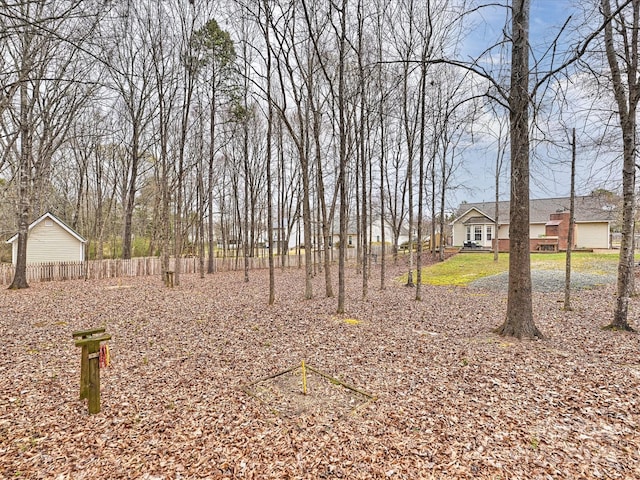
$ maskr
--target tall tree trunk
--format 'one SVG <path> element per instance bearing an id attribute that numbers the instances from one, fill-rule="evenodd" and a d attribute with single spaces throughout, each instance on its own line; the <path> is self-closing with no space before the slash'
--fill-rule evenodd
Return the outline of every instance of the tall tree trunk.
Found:
<path id="1" fill-rule="evenodd" d="M 499 191 L 500 187 L 499 183 L 501 166 L 500 155 L 501 157 L 500 147 L 497 155 L 496 162 L 495 185 L 495 196 L 494 217 L 493 254 L 493 258 L 494 262 L 498 262 L 499 258 L 499 238 L 498 234 L 499 228 Z"/>
<path id="2" fill-rule="evenodd" d="M 406 173 L 408 185 L 408 199 L 409 203 L 408 210 L 408 251 L 409 257 L 408 274 L 406 286 L 409 287 L 414 287 L 413 274 L 413 264 L 414 260 L 413 251 L 413 240 L 414 218 L 414 210 L 413 203 L 414 199 L 413 190 L 413 177 L 412 173 L 413 167 L 413 153 L 409 152 L 408 164 Z"/>
<path id="3" fill-rule="evenodd" d="M 415 298 L 418 302 L 422 300 L 422 263 L 423 243 L 422 234 L 423 225 L 424 185 L 424 167 L 425 155 L 424 146 L 425 142 L 426 114 L 426 59 L 423 50 L 421 69 L 421 75 L 419 88 L 420 96 L 420 124 L 419 157 L 418 203 L 417 236 L 416 272 L 416 293 Z"/>
<path id="4" fill-rule="evenodd" d="M 362 8 L 362 0 L 358 1 L 358 71 L 360 86 L 360 108 L 359 116 L 360 164 L 361 186 L 361 221 L 359 230 L 361 231 L 362 277 L 362 298 L 366 299 L 368 292 L 368 237 L 367 233 L 368 221 L 368 217 L 367 210 L 368 206 L 367 171 L 367 162 L 365 148 L 365 132 L 366 98 L 365 77 L 363 61 L 364 19 Z"/>
<path id="5" fill-rule="evenodd" d="M 268 109 L 267 115 L 266 154 L 267 208 L 267 233 L 268 255 L 269 277 L 269 289 L 268 304 L 273 305 L 275 301 L 275 274 L 273 241 L 272 186 L 272 147 L 273 115 L 272 92 L 271 82 L 272 66 L 272 61 L 269 30 L 271 21 L 271 12 L 268 0 L 263 2 L 266 17 L 265 24 L 265 40 L 267 47 L 266 80 L 267 82 L 266 89 Z"/>
<path id="6" fill-rule="evenodd" d="M 242 236 L 243 246 L 244 274 L 244 281 L 249 283 L 249 259 L 251 248 L 251 242 L 249 228 L 249 204 L 250 200 L 249 185 L 249 158 L 248 160 L 249 150 L 248 145 L 249 141 L 248 118 L 243 118 L 243 154 L 244 176 L 244 202 L 243 215 L 244 213 L 243 225 L 244 235 Z M 246 88 L 244 100 L 245 112 L 247 112 L 247 109 Z"/>
<path id="7" fill-rule="evenodd" d="M 529 192 L 529 92 L 529 40 L 528 42 L 530 0 L 512 0 L 512 46 L 511 81 L 509 98 L 510 116 L 511 168 L 510 236 L 509 280 L 507 310 L 505 323 L 496 330 L 501 335 L 532 338 L 542 336 L 533 319 L 531 274 L 530 267 L 529 224 L 530 215 Z"/>
<path id="8" fill-rule="evenodd" d="M 30 195 L 29 188 L 32 162 L 31 155 L 31 131 L 29 119 L 29 103 L 28 80 L 30 69 L 28 52 L 30 43 L 29 34 L 25 33 L 23 48 L 22 68 L 20 74 L 20 137 L 21 141 L 19 166 L 20 170 L 19 177 L 19 201 L 18 224 L 17 254 L 14 277 L 9 289 L 23 289 L 29 287 L 26 272 L 27 248 L 28 231 L 30 216 Z"/>
<path id="9" fill-rule="evenodd" d="M 439 260 L 442 261 L 445 259 L 445 247 L 447 243 L 445 233 L 445 208 L 446 188 L 448 181 L 449 173 L 446 172 L 446 155 L 443 155 L 442 164 L 442 179 L 440 203 L 439 222 Z"/>
<path id="10" fill-rule="evenodd" d="M 345 74 L 346 52 L 346 21 L 348 0 L 342 0 L 340 11 L 340 36 L 338 40 L 339 48 L 338 83 L 339 137 L 339 173 L 340 219 L 338 281 L 338 298 L 337 313 L 341 314 L 345 312 L 345 299 L 346 295 L 345 276 L 345 267 L 347 243 L 348 200 L 347 187 L 347 145 L 346 143 L 347 131 L 345 111 Z"/>
<path id="11" fill-rule="evenodd" d="M 78 173 L 79 180 L 75 206 L 72 217 L 71 228 L 77 231 L 81 213 L 82 201 L 85 196 L 85 184 L 88 190 L 88 159 L 84 152 L 79 152 Z"/>
<path id="12" fill-rule="evenodd" d="M 499 127 L 497 141 L 497 150 L 495 168 L 495 195 L 494 218 L 494 228 L 493 239 L 494 243 L 493 247 L 493 258 L 494 262 L 498 262 L 499 258 L 499 208 L 500 186 L 500 177 L 502 170 L 506 149 L 506 135 L 503 134 L 503 126 L 505 123 L 502 116 L 500 116 Z"/>
<path id="13" fill-rule="evenodd" d="M 137 190 L 137 184 L 139 157 L 139 141 L 140 133 L 136 125 L 134 125 L 132 137 L 132 142 L 131 161 L 128 182 L 126 189 L 124 212 L 124 222 L 122 248 L 122 259 L 130 259 L 132 256 L 132 220 L 135 204 L 135 197 Z"/>
<path id="14" fill-rule="evenodd" d="M 313 295 L 312 280 L 313 276 L 312 245 L 313 240 L 312 235 L 310 196 L 310 175 L 306 148 L 302 147 L 307 143 L 301 134 L 300 153 L 303 196 L 302 200 L 303 204 L 303 226 L 304 244 L 305 252 L 304 256 L 305 260 L 305 299 L 311 299 Z"/>
<path id="15" fill-rule="evenodd" d="M 381 147 L 379 168 L 380 174 L 380 216 L 381 238 L 380 287 L 381 290 L 385 290 L 386 260 L 386 226 L 385 205 L 384 182 L 385 176 L 386 154 L 385 122 L 384 117 L 384 101 L 381 97 L 379 104 L 380 138 L 380 147 Z M 382 44 L 379 45 L 380 62 L 382 57 Z M 380 78 L 379 83 L 381 88 L 382 82 Z"/>
<path id="16" fill-rule="evenodd" d="M 199 130 L 198 147 L 199 145 L 198 159 L 196 164 L 197 170 L 196 174 L 197 198 L 198 209 L 197 218 L 198 244 L 198 267 L 199 275 L 202 280 L 205 276 L 205 203 L 204 180 L 204 166 L 203 162 L 204 154 L 204 141 L 203 122 L 199 121 Z"/>
<path id="17" fill-rule="evenodd" d="M 214 220 L 213 197 L 215 146 L 215 126 L 216 110 L 215 61 L 211 61 L 213 72 L 211 84 L 212 94 L 210 109 L 210 124 L 209 128 L 210 142 L 208 160 L 208 220 L 207 224 L 208 236 L 208 250 L 207 273 L 210 274 L 214 273 L 215 268 L 214 265 Z"/>
<path id="18" fill-rule="evenodd" d="M 639 58 L 638 49 L 640 18 L 640 0 L 633 0 L 631 4 L 633 12 L 631 25 L 626 24 L 627 19 L 620 15 L 616 27 L 621 34 L 625 36 L 625 49 L 616 49 L 613 37 L 610 0 L 601 0 L 602 12 L 606 23 L 604 31 L 606 55 L 610 67 L 612 85 L 620 119 L 623 141 L 623 167 L 622 176 L 623 200 L 622 235 L 618 267 L 617 298 L 613 320 L 607 328 L 629 331 L 633 330 L 628 321 L 629 300 L 633 292 L 634 259 L 635 189 L 637 126 L 636 112 L 640 94 L 640 85 L 638 79 Z M 619 62 L 619 58 L 626 63 L 624 67 L 627 73 L 626 91 Z"/>
<path id="19" fill-rule="evenodd" d="M 317 187 L 320 206 L 323 252 L 325 287 L 325 294 L 328 299 L 334 296 L 332 283 L 331 268 L 331 258 L 332 240 L 330 226 L 332 224 L 333 214 L 330 219 L 327 212 L 321 153 L 320 128 L 320 113 L 314 109 L 313 116 L 315 152 L 316 176 Z"/>
<path id="20" fill-rule="evenodd" d="M 576 155 L 576 131 L 573 127 L 572 134 L 572 156 L 571 167 L 570 192 L 569 229 L 567 239 L 565 270 L 564 311 L 572 311 L 570 299 L 571 285 L 571 255 L 574 241 L 575 209 L 575 177 Z"/>
<path id="21" fill-rule="evenodd" d="M 383 35 L 377 35 L 378 41 L 377 49 L 379 65 L 377 70 L 378 76 L 378 88 L 380 93 L 380 97 L 378 105 L 378 117 L 380 132 L 380 155 L 379 162 L 380 185 L 379 189 L 380 201 L 380 214 L 379 218 L 380 222 L 381 234 L 380 267 L 380 290 L 385 290 L 386 264 L 386 214 L 385 210 L 386 206 L 385 201 L 385 169 L 387 161 L 386 126 L 385 117 L 386 95 L 383 86 L 383 70 L 384 44 Z M 382 32 L 384 22 L 383 15 L 378 15 L 376 22 L 377 31 Z M 397 251 L 394 249 L 394 255 L 397 259 Z"/>
<path id="22" fill-rule="evenodd" d="M 98 260 L 102 260 L 104 251 L 104 223 L 103 200 L 103 189 L 102 185 L 103 179 L 103 171 L 100 157 L 97 150 L 93 152 L 94 157 L 96 176 L 96 198 L 95 221 L 95 235 L 97 239 L 96 253 L 95 258 Z"/>
<path id="23" fill-rule="evenodd" d="M 414 218 L 414 208 L 413 204 L 414 200 L 413 189 L 413 167 L 414 147 L 415 143 L 414 134 L 410 126 L 411 121 L 409 117 L 408 78 L 408 64 L 404 66 L 403 87 L 403 115 L 407 148 L 408 161 L 406 175 L 406 181 L 408 185 L 408 243 L 408 251 L 409 257 L 408 274 L 406 287 L 414 287 L 413 276 L 413 240 Z"/>
<path id="24" fill-rule="evenodd" d="M 437 184 L 436 165 L 436 161 L 438 153 L 439 141 L 440 134 L 435 136 L 433 141 L 431 157 L 430 161 L 431 165 L 430 171 L 431 179 L 431 192 L 430 213 L 431 217 L 430 240 L 429 245 L 432 258 L 435 258 L 436 252 L 436 188 Z M 446 162 L 446 146 L 444 145 L 442 154 L 443 162 Z M 445 178 L 443 174 L 442 181 L 443 185 L 446 184 Z M 442 128 L 447 128 L 445 120 L 445 124 Z"/>
<path id="25" fill-rule="evenodd" d="M 184 240 L 183 233 L 183 206 L 184 192 L 185 162 L 185 155 L 192 94 L 193 90 L 193 75 L 187 71 L 185 78 L 185 83 L 184 92 L 185 96 L 182 108 L 181 129 L 180 136 L 177 178 L 176 191 L 176 205 L 175 207 L 176 215 L 174 223 L 175 227 L 174 235 L 175 239 L 175 261 L 174 276 L 175 286 L 180 285 L 180 279 L 182 271 L 182 253 Z"/>
<path id="26" fill-rule="evenodd" d="M 162 106 L 161 105 L 159 119 L 161 125 L 160 130 L 160 161 L 161 165 L 160 180 L 160 193 L 161 197 L 160 204 L 160 213 L 161 257 L 162 275 L 170 270 L 170 258 L 171 254 L 170 249 L 171 227 L 170 202 L 169 172 L 167 155 L 168 151 L 167 144 L 168 140 L 167 131 L 167 126 L 164 118 Z M 162 280 L 166 282 L 166 277 Z"/>

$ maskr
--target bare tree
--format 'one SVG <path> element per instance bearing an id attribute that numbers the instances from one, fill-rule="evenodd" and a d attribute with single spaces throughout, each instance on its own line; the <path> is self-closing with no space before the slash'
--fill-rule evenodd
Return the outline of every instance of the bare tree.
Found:
<path id="1" fill-rule="evenodd" d="M 419 136 L 418 159 L 419 164 L 418 183 L 418 207 L 417 230 L 416 278 L 416 292 L 415 299 L 421 302 L 422 298 L 421 288 L 422 286 L 422 273 L 423 235 L 423 220 L 425 159 L 426 101 L 426 88 L 427 76 L 426 51 L 427 44 L 423 48 L 421 63 L 420 72 L 419 131 Z M 427 8 L 429 11 L 430 5 Z"/>
<path id="2" fill-rule="evenodd" d="M 195 4 L 190 7 L 179 8 L 178 16 L 180 27 L 178 45 L 181 58 L 182 76 L 179 82 L 182 86 L 179 131 L 177 168 L 176 173 L 176 194 L 174 227 L 176 264 L 174 269 L 175 273 L 175 284 L 180 285 L 181 261 L 184 240 L 183 221 L 184 180 L 186 175 L 186 154 L 188 135 L 191 122 L 191 112 L 199 64 L 193 39 L 196 28 L 196 17 Z"/>
<path id="3" fill-rule="evenodd" d="M 151 39 L 149 63 L 152 77 L 146 80 L 150 90 L 148 103 L 144 104 L 145 108 L 155 113 L 151 118 L 153 129 L 155 133 L 153 144 L 155 148 L 153 153 L 157 160 L 154 173 L 159 195 L 159 213 L 158 217 L 160 242 L 160 255 L 163 275 L 170 271 L 171 246 L 171 202 L 173 179 L 171 172 L 171 167 L 173 160 L 171 149 L 172 136 L 178 92 L 178 83 L 176 79 L 176 60 L 168 53 L 172 48 L 169 35 L 160 30 L 161 25 L 149 22 L 148 26 Z M 163 276 L 164 284 L 169 285 L 168 278 Z"/>
<path id="4" fill-rule="evenodd" d="M 278 31 L 278 25 L 272 25 L 278 49 L 275 53 L 280 90 L 279 103 L 275 105 L 280 114 L 281 120 L 295 146 L 300 165 L 305 256 L 305 298 L 309 299 L 313 296 L 312 283 L 313 271 L 312 252 L 313 248 L 311 207 L 312 169 L 310 140 L 312 133 L 316 133 L 315 138 L 318 139 L 318 128 L 316 107 L 313 97 L 314 81 L 313 77 L 316 66 L 317 47 L 309 37 L 310 32 L 305 32 L 305 42 L 295 42 L 297 16 L 304 13 L 305 27 L 311 28 L 310 14 L 306 3 L 302 1 L 303 12 L 298 12 L 294 9 L 289 10 L 287 18 Z M 292 97 L 294 105 L 293 115 L 290 119 L 287 97 Z M 316 155 L 320 154 L 317 142 L 315 142 Z M 321 184 L 323 198 L 320 202 L 324 202 L 324 185 Z M 326 220 L 326 207 L 323 214 Z"/>
<path id="5" fill-rule="evenodd" d="M 571 285 L 571 253 L 573 248 L 574 238 L 575 214 L 575 187 L 576 153 L 576 131 L 574 127 L 572 130 L 572 138 L 571 142 L 572 150 L 571 168 L 570 191 L 569 227 L 567 241 L 566 254 L 565 277 L 564 302 L 564 311 L 572 311 L 570 299 Z"/>
<path id="6" fill-rule="evenodd" d="M 535 71 L 536 80 L 531 88 L 529 84 L 532 72 L 529 67 L 529 22 L 530 0 L 513 0 L 511 11 L 511 79 L 508 95 L 497 79 L 491 76 L 486 70 L 456 62 L 461 67 L 473 70 L 489 82 L 498 93 L 494 94 L 489 90 L 488 95 L 509 109 L 510 119 L 511 190 L 510 213 L 510 234 L 509 283 L 507 311 L 505 322 L 496 330 L 499 334 L 517 337 L 541 338 L 542 334 L 535 325 L 532 309 L 529 240 L 529 182 L 530 178 L 529 151 L 530 146 L 529 131 L 529 107 L 536 94 L 541 93 L 544 97 L 544 89 L 548 82 L 573 64 L 583 56 L 595 38 L 610 26 L 612 15 L 605 14 L 605 21 L 588 35 L 574 48 L 566 52 L 562 62 L 558 62 L 556 57 L 559 34 L 544 54 L 551 57 L 550 67 L 546 71 L 541 67 L 543 59 L 537 59 Z M 619 13 L 628 5 L 638 0 L 628 0 L 618 5 L 615 15 Z M 619 301 L 624 310 L 625 301 L 623 294 Z M 633 169 L 625 169 L 625 174 L 633 175 Z M 629 204 L 629 213 L 633 213 L 633 205 Z M 637 42 L 630 42 L 637 50 Z"/>
<path id="7" fill-rule="evenodd" d="M 511 80 L 508 100 L 510 113 L 511 183 L 511 192 L 509 234 L 510 238 L 509 281 L 507 312 L 505 322 L 497 330 L 498 334 L 517 337 L 542 337 L 542 333 L 537 329 L 533 318 L 529 244 L 529 176 L 529 48 L 529 16 L 530 4 L 529 0 L 513 0 L 512 9 L 512 43 Z"/>
<path id="8" fill-rule="evenodd" d="M 358 244 L 361 250 L 362 280 L 362 299 L 366 298 L 368 291 L 368 239 L 367 235 L 368 225 L 368 184 L 367 169 L 368 165 L 366 152 L 367 136 L 368 109 L 367 100 L 367 79 L 365 78 L 364 57 L 365 54 L 364 49 L 364 18 L 363 1 L 359 0 L 357 6 L 357 39 L 356 52 L 358 64 L 359 115 L 358 136 L 359 146 L 357 155 L 359 158 L 359 171 L 361 178 L 361 197 L 360 220 L 358 230 L 361 238 Z"/>
<path id="9" fill-rule="evenodd" d="M 330 207 L 327 208 L 327 197 L 325 185 L 325 168 L 323 164 L 326 157 L 323 153 L 324 147 L 321 139 L 323 131 L 322 120 L 322 111 L 327 107 L 330 96 L 322 93 L 319 79 L 323 77 L 315 72 L 323 72 L 322 61 L 322 53 L 318 40 L 327 26 L 326 15 L 324 22 L 317 19 L 323 16 L 322 12 L 310 12 L 307 3 L 303 1 L 304 16 L 310 37 L 316 39 L 313 43 L 313 52 L 309 52 L 309 71 L 306 79 L 307 93 L 310 109 L 313 145 L 317 195 L 320 213 L 320 226 L 323 251 L 325 287 L 325 294 L 328 299 L 334 297 L 332 282 L 332 245 L 331 228 L 335 214 L 336 196 L 335 187 L 329 200 Z"/>
<path id="10" fill-rule="evenodd" d="M 146 22 L 151 12 L 142 10 L 133 2 L 128 2 L 115 12 L 115 18 L 107 24 L 102 41 L 104 58 L 108 58 L 109 73 L 112 87 L 117 94 L 119 102 L 116 108 L 122 108 L 127 130 L 125 143 L 130 154 L 122 174 L 124 179 L 123 194 L 124 223 L 122 234 L 122 257 L 126 259 L 132 257 L 132 223 L 136 194 L 139 187 L 141 163 L 147 148 L 148 128 L 152 119 L 151 112 L 151 94 L 153 70 L 149 53 L 151 49 L 147 33 Z"/>
<path id="11" fill-rule="evenodd" d="M 267 0 L 264 0 L 264 12 L 266 16 L 264 27 L 265 42 L 267 46 L 266 73 L 266 82 L 267 106 L 268 110 L 267 119 L 267 136 L 266 140 L 267 144 L 266 155 L 267 193 L 267 235 L 268 251 L 269 273 L 269 289 L 268 304 L 271 305 L 275 303 L 275 280 L 273 238 L 272 185 L 272 150 L 273 114 L 271 77 L 272 73 L 272 62 L 269 25 L 272 21 L 271 16 L 271 10 Z"/>
<path id="12" fill-rule="evenodd" d="M 233 76 L 233 62 L 235 58 L 235 49 L 229 33 L 219 27 L 216 19 L 209 19 L 194 35 L 193 41 L 201 64 L 200 73 L 202 80 L 209 84 L 209 143 L 207 176 L 208 182 L 207 194 L 208 214 L 207 230 L 208 236 L 208 250 L 207 273 L 213 273 L 214 269 L 214 199 L 215 159 L 217 151 L 216 139 L 218 135 L 217 126 L 218 103 L 231 92 L 230 82 Z"/>
<path id="13" fill-rule="evenodd" d="M 619 4 L 616 13 L 612 13 L 610 0 L 601 0 L 602 13 L 605 21 L 604 32 L 605 51 L 611 74 L 611 81 L 618 112 L 622 132 L 623 152 L 622 185 L 623 191 L 623 203 L 622 236 L 618 268 L 617 297 L 613 320 L 607 328 L 619 330 L 632 330 L 628 320 L 629 298 L 633 292 L 634 256 L 634 230 L 636 205 L 635 192 L 637 129 L 637 107 L 640 100 L 640 81 L 638 77 L 638 69 L 640 64 L 639 47 L 640 12 L 640 0 L 630 1 L 627 9 L 621 10 Z"/>
<path id="14" fill-rule="evenodd" d="M 499 259 L 499 252 L 500 248 L 499 241 L 500 214 L 499 210 L 500 192 L 500 179 L 502 172 L 506 150 L 506 144 L 508 137 L 504 134 L 503 130 L 506 126 L 504 116 L 500 115 L 496 117 L 498 120 L 498 132 L 496 132 L 496 148 L 495 171 L 495 196 L 494 219 L 494 233 L 493 258 L 496 263 Z"/>
<path id="15" fill-rule="evenodd" d="M 7 144 L 0 165 L 11 158 L 18 180 L 18 248 L 15 275 L 10 288 L 18 289 L 28 287 L 26 273 L 28 228 L 33 209 L 43 210 L 49 207 L 47 192 L 51 184 L 52 158 L 66 140 L 74 117 L 90 93 L 78 86 L 90 83 L 86 69 L 79 65 L 83 44 L 94 29 L 96 18 L 83 11 L 83 5 L 77 1 L 60 1 L 54 5 L 43 0 L 34 0 L 27 2 L 0 2 L 0 36 L 3 46 L 3 61 L 11 65 L 10 71 L 1 77 L 0 113 Z M 14 127 L 8 127 L 5 120 Z"/>
<path id="16" fill-rule="evenodd" d="M 347 168 L 348 164 L 347 141 L 346 92 L 346 85 L 345 72 L 346 66 L 347 34 L 346 25 L 348 0 L 342 0 L 339 7 L 336 5 L 340 27 L 336 29 L 339 56 L 338 61 L 338 86 L 337 90 L 338 116 L 339 162 L 338 182 L 340 195 L 340 212 L 339 219 L 340 223 L 339 238 L 338 296 L 337 314 L 345 313 L 346 288 L 345 281 L 345 271 L 347 240 L 348 217 L 349 211 L 347 189 Z"/>
<path id="17" fill-rule="evenodd" d="M 411 64 L 416 46 L 414 35 L 415 27 L 414 23 L 415 7 L 413 0 L 408 0 L 406 7 L 406 13 L 410 19 L 408 32 L 400 53 L 403 64 L 402 91 L 402 114 L 407 157 L 406 178 L 408 193 L 408 245 L 409 259 L 407 283 L 407 287 L 413 287 L 413 264 L 414 260 L 413 251 L 414 229 L 414 200 L 413 177 L 414 161 L 416 149 L 416 141 L 419 123 L 417 119 L 420 112 L 416 105 L 412 110 L 410 76 L 412 68 Z"/>
<path id="18" fill-rule="evenodd" d="M 384 53 L 382 31 L 384 19 L 386 16 L 387 3 L 381 1 L 382 5 L 378 4 L 380 10 L 378 15 L 376 15 L 377 46 L 377 58 L 378 62 L 377 75 L 377 87 L 380 97 L 378 100 L 378 122 L 380 151 L 379 154 L 379 187 L 380 209 L 379 217 L 381 232 L 380 290 L 385 290 L 386 264 L 386 223 L 385 180 L 387 178 L 385 174 L 385 169 L 387 162 L 387 136 L 385 116 L 385 111 L 388 106 L 388 93 L 385 89 L 384 81 L 383 58 Z"/>

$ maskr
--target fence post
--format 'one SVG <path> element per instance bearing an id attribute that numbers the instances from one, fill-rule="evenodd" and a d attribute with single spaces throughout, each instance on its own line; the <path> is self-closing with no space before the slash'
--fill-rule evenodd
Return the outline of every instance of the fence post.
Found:
<path id="1" fill-rule="evenodd" d="M 88 398 L 88 410 L 91 415 L 100 412 L 100 371 L 99 358 L 100 342 L 111 340 L 111 335 L 103 333 L 106 328 L 95 328 L 89 330 L 72 332 L 72 336 L 75 340 L 75 345 L 81 347 L 80 399 Z"/>

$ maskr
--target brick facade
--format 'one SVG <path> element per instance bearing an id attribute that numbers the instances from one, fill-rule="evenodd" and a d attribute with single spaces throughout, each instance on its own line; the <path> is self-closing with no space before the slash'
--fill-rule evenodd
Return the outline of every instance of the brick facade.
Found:
<path id="1" fill-rule="evenodd" d="M 566 250 L 568 243 L 568 237 L 570 221 L 570 212 L 566 211 L 550 214 L 550 223 L 546 225 L 546 236 L 556 236 L 558 240 L 558 246 L 559 250 Z M 577 244 L 577 239 L 575 226 L 574 224 L 573 237 L 573 249 Z"/>
<path id="2" fill-rule="evenodd" d="M 567 251 L 570 217 L 570 213 L 566 211 L 550 214 L 549 222 L 545 226 L 545 236 L 529 239 L 531 252 L 546 251 Z M 499 242 L 498 247 L 500 251 L 508 252 L 510 244 L 508 239 L 494 239 L 492 245 L 494 249 L 496 240 Z M 577 237 L 576 228 L 574 224 L 573 241 L 573 248 L 576 248 L 577 242 Z"/>

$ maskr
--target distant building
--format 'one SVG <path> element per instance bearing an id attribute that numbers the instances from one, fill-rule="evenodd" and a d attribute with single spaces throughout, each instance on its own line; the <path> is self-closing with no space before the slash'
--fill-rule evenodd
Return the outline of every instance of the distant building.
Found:
<path id="1" fill-rule="evenodd" d="M 29 231 L 27 243 L 27 264 L 40 263 L 73 262 L 83 261 L 85 257 L 85 246 L 87 241 L 80 235 L 51 213 L 47 212 L 29 225 Z M 5 242 L 12 245 L 12 261 L 15 266 L 17 259 L 18 241 L 18 233 Z"/>
<path id="2" fill-rule="evenodd" d="M 464 203 L 459 207 L 452 225 L 454 246 L 472 245 L 491 249 L 497 240 L 501 251 L 509 250 L 509 221 L 510 201 L 501 201 L 497 204 L 499 208 L 497 232 L 495 226 L 495 202 L 471 203 Z M 562 198 L 538 199 L 530 200 L 530 241 L 531 251 L 548 250 L 566 250 L 569 227 L 569 215 L 570 197 Z M 588 249 L 599 248 L 606 249 L 611 247 L 610 227 L 615 220 L 616 210 L 614 206 L 607 204 L 600 196 L 581 196 L 575 198 L 575 213 L 574 248 L 583 248 Z"/>

